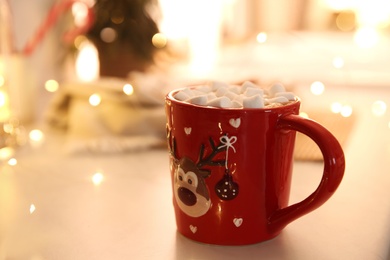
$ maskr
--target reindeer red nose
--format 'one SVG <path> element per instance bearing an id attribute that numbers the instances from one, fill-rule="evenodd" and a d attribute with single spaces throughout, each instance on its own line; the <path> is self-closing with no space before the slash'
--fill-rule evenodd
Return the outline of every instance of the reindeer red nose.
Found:
<path id="1" fill-rule="evenodd" d="M 195 194 L 190 190 L 186 188 L 182 187 L 181 186 L 178 190 L 178 195 L 180 199 L 184 204 L 188 206 L 192 206 L 196 204 L 197 200 L 197 198 Z"/>

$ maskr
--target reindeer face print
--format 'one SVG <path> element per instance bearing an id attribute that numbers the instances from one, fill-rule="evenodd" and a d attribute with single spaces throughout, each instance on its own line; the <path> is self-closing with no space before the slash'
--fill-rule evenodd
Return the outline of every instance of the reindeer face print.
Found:
<path id="1" fill-rule="evenodd" d="M 197 168 L 195 163 L 188 158 L 184 156 L 179 162 L 174 174 L 174 195 L 177 203 L 180 209 L 185 213 L 190 216 L 194 217 L 198 217 L 204 215 L 209 209 L 211 204 L 210 199 L 209 192 L 203 176 L 208 175 L 208 172 Z"/>
<path id="2" fill-rule="evenodd" d="M 230 200 L 235 198 L 238 193 L 238 185 L 235 183 L 227 168 L 227 160 L 229 147 L 236 151 L 232 145 L 237 139 L 235 136 L 229 137 L 226 135 L 221 136 L 219 145 L 218 146 L 210 136 L 209 143 L 210 148 L 207 154 L 205 152 L 205 145 L 201 144 L 197 160 L 192 160 L 186 156 L 179 158 L 176 152 L 176 140 L 171 134 L 171 129 L 167 126 L 167 132 L 168 144 L 172 158 L 173 182 L 173 190 L 175 200 L 180 210 L 189 216 L 194 217 L 200 217 L 207 213 L 211 206 L 210 194 L 205 179 L 211 175 L 211 169 L 214 167 L 226 167 L 224 177 L 215 187 L 215 191 L 218 197 L 222 200 Z M 218 154 L 223 152 L 227 154 L 224 159 L 216 159 Z"/>

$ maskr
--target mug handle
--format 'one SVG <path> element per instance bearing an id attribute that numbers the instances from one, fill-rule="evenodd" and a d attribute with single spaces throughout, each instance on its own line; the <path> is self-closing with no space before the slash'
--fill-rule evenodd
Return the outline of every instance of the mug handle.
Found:
<path id="1" fill-rule="evenodd" d="M 343 177 L 345 168 L 345 160 L 343 151 L 337 139 L 325 128 L 315 121 L 293 114 L 289 114 L 280 118 L 278 122 L 278 127 L 284 129 L 296 130 L 310 137 L 318 146 L 322 152 L 324 163 L 324 168 L 322 178 L 320 183 L 316 190 L 312 194 L 302 201 L 278 210 L 271 215 L 268 220 L 269 230 L 272 232 L 279 232 L 287 225 L 298 218 L 316 209 L 326 202 L 333 194 L 339 185 Z"/>

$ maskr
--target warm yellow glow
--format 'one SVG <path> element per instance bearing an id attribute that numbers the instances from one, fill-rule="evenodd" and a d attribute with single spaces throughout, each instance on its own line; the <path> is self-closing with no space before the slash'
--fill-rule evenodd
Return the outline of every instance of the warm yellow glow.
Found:
<path id="1" fill-rule="evenodd" d="M 333 10 L 337 11 L 348 10 L 353 9 L 356 4 L 356 0 L 326 0 L 328 6 Z"/>
<path id="2" fill-rule="evenodd" d="M 310 87 L 311 92 L 315 95 L 320 95 L 324 92 L 325 88 L 325 87 L 323 83 L 319 81 L 316 81 L 312 83 Z"/>
<path id="3" fill-rule="evenodd" d="M 336 22 L 336 26 L 342 31 L 349 31 L 353 30 L 356 26 L 356 16 L 354 12 L 350 11 L 342 11 L 337 15 Z"/>
<path id="4" fill-rule="evenodd" d="M 355 44 L 361 48 L 372 48 L 376 46 L 379 41 L 379 34 L 377 30 L 375 28 L 371 27 L 362 27 L 357 30 L 354 35 L 354 40 Z"/>
<path id="5" fill-rule="evenodd" d="M 342 104 L 338 102 L 335 102 L 331 104 L 331 110 L 332 112 L 338 114 L 336 113 L 340 113 L 343 107 L 343 105 Z"/>
<path id="6" fill-rule="evenodd" d="M 73 3 L 72 8 L 72 13 L 74 17 L 74 22 L 76 26 L 82 26 L 86 23 L 86 19 L 88 14 L 88 6 L 80 1 L 78 2 Z"/>
<path id="7" fill-rule="evenodd" d="M 30 214 L 33 214 L 35 212 L 36 208 L 34 204 L 31 204 L 29 210 Z"/>
<path id="8" fill-rule="evenodd" d="M 76 62 L 76 73 L 79 79 L 83 81 L 92 81 L 98 78 L 99 72 L 99 64 L 98 53 L 96 48 L 93 44 L 88 41 L 84 41 L 80 46 L 80 50 L 77 57 Z"/>
<path id="9" fill-rule="evenodd" d="M 104 178 L 103 174 L 101 172 L 97 172 L 92 176 L 92 180 L 93 184 L 97 186 L 101 184 Z"/>
<path id="10" fill-rule="evenodd" d="M 4 92 L 6 91 L 0 90 L 0 107 L 4 107 L 7 103 L 7 94 Z"/>
<path id="11" fill-rule="evenodd" d="M 344 117 L 349 117 L 351 116 L 353 112 L 353 108 L 349 105 L 343 104 L 339 102 L 333 102 L 331 105 L 331 111 L 336 114 L 339 114 Z"/>
<path id="12" fill-rule="evenodd" d="M 159 4 L 162 14 L 162 18 L 159 25 L 160 30 L 167 38 L 169 42 L 178 43 L 182 43 L 181 48 L 188 49 L 190 61 L 189 67 L 192 73 L 198 76 L 202 76 L 208 73 L 214 68 L 218 55 L 221 37 L 222 7 L 223 1 L 219 0 L 212 1 L 204 0 L 191 0 L 187 1 L 177 0 L 160 0 Z"/>
<path id="13" fill-rule="evenodd" d="M 355 16 L 356 24 L 358 28 L 370 27 L 375 29 L 382 28 L 390 24 L 390 0 L 357 0 L 325 0 L 330 8 L 336 11 L 343 11 L 348 12 Z M 349 29 L 352 29 L 352 23 L 348 22 Z M 348 19 L 351 20 L 352 16 Z"/>
<path id="14" fill-rule="evenodd" d="M 160 33 L 155 34 L 152 38 L 152 44 L 157 48 L 162 48 L 166 46 L 167 42 L 167 38 L 164 34 Z"/>
<path id="15" fill-rule="evenodd" d="M 4 122 L 8 120 L 10 116 L 10 111 L 8 97 L 7 93 L 3 90 L 0 90 L 0 122 Z"/>
<path id="16" fill-rule="evenodd" d="M 0 160 L 2 161 L 9 160 L 11 158 L 15 151 L 13 148 L 9 147 L 4 147 L 0 149 Z"/>
<path id="17" fill-rule="evenodd" d="M 265 32 L 261 32 L 257 35 L 256 39 L 258 43 L 265 43 L 267 39 L 267 34 Z"/>
<path id="18" fill-rule="evenodd" d="M 378 117 L 383 116 L 386 112 L 387 108 L 387 104 L 383 101 L 379 100 L 373 103 L 371 109 L 373 115 Z"/>
<path id="19" fill-rule="evenodd" d="M 49 92 L 55 92 L 57 91 L 59 87 L 59 83 L 55 80 L 51 79 L 45 82 L 45 89 Z"/>
<path id="20" fill-rule="evenodd" d="M 43 141 L 44 137 L 44 135 L 42 131 L 38 129 L 34 129 L 29 132 L 29 135 L 30 141 L 36 142 L 40 142 Z"/>
<path id="21" fill-rule="evenodd" d="M 132 95 L 134 91 L 134 89 L 132 85 L 130 84 L 125 84 L 123 88 L 123 92 L 127 95 Z"/>
<path id="22" fill-rule="evenodd" d="M 369 0 L 364 1 L 358 1 L 356 11 L 358 19 L 359 26 L 368 26 L 376 28 L 382 27 L 388 24 L 390 20 L 390 0 Z"/>
<path id="23" fill-rule="evenodd" d="M 161 19 L 159 27 L 161 32 L 165 34 L 168 39 L 175 39 L 173 40 L 188 38 L 188 26 L 190 21 L 189 17 L 185 17 L 190 13 L 190 7 L 188 1 L 176 0 L 160 0 L 159 3 L 161 11 L 163 15 L 162 19 Z M 200 18 L 199 13 L 198 15 L 199 20 Z"/>
<path id="24" fill-rule="evenodd" d="M 343 105 L 345 106 L 342 106 L 340 113 L 343 117 L 350 117 L 352 115 L 353 111 L 352 107 L 348 105 Z"/>
<path id="25" fill-rule="evenodd" d="M 4 76 L 2 75 L 0 75 L 0 87 L 4 86 L 5 82 Z"/>
<path id="26" fill-rule="evenodd" d="M 83 43 L 88 40 L 86 36 L 82 35 L 77 36 L 74 40 L 74 43 L 73 43 L 76 49 L 80 50 Z"/>
<path id="27" fill-rule="evenodd" d="M 93 106 L 97 106 L 101 103 L 101 99 L 100 95 L 96 94 L 92 94 L 89 98 L 89 103 Z"/>
<path id="28" fill-rule="evenodd" d="M 333 66 L 338 69 L 342 68 L 343 66 L 344 68 L 344 59 L 340 57 L 335 57 L 333 60 Z"/>
<path id="29" fill-rule="evenodd" d="M 15 166 L 17 163 L 17 159 L 13 158 L 10 158 L 8 161 L 8 165 L 13 166 Z"/>

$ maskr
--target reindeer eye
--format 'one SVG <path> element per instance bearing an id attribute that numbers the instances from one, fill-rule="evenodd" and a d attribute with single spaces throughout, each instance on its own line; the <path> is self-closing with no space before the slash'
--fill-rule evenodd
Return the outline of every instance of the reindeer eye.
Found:
<path id="1" fill-rule="evenodd" d="M 177 177 L 179 181 L 183 181 L 184 178 L 183 177 L 185 173 L 184 172 L 181 168 L 178 170 Z"/>
<path id="2" fill-rule="evenodd" d="M 191 185 L 195 187 L 199 186 L 198 185 L 198 179 L 197 175 L 193 172 L 192 173 L 191 171 L 186 173 L 186 182 Z"/>

